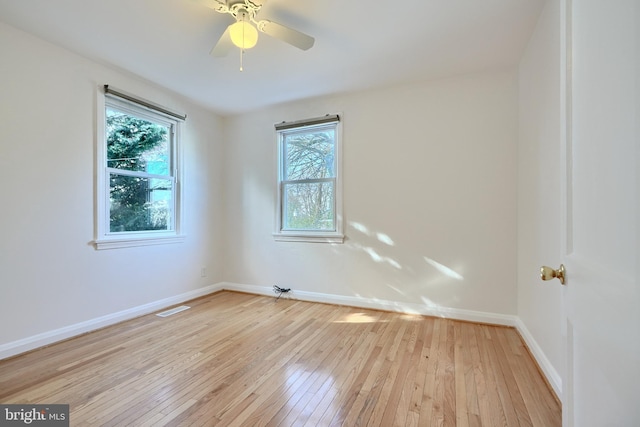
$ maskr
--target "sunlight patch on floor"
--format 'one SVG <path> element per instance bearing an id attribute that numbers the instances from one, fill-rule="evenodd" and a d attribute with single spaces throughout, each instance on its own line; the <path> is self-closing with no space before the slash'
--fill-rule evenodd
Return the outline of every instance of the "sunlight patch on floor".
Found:
<path id="1" fill-rule="evenodd" d="M 343 317 L 342 319 L 334 321 L 334 323 L 374 323 L 378 321 L 376 317 L 363 313 L 352 313 Z"/>

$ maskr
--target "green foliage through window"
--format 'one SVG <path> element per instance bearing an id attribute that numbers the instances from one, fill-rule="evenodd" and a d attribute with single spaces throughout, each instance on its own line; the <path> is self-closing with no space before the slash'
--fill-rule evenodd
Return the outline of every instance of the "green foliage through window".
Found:
<path id="1" fill-rule="evenodd" d="M 122 232 L 164 230 L 170 230 L 173 199 L 173 181 L 170 175 L 171 167 L 171 134 L 169 126 L 147 120 L 107 107 L 106 114 L 106 131 L 107 169 L 109 173 L 109 232 Z"/>

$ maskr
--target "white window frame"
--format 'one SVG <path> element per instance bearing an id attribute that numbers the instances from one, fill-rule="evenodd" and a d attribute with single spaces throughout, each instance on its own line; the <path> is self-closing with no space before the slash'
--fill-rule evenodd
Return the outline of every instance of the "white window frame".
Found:
<path id="1" fill-rule="evenodd" d="M 95 231 L 94 245 L 97 250 L 175 243 L 183 242 L 185 238 L 183 232 L 183 213 L 181 148 L 180 139 L 181 120 L 139 103 L 110 94 L 105 94 L 103 90 L 98 90 L 97 102 L 96 151 Z M 171 158 L 170 175 L 172 179 L 173 197 L 173 211 L 171 229 L 129 232 L 110 232 L 110 204 L 109 200 L 110 190 L 109 174 L 111 169 L 107 167 L 106 124 L 106 110 L 109 106 L 138 117 L 165 125 L 171 129 L 170 150 Z M 141 101 L 148 105 L 155 105 L 145 101 Z M 165 175 L 158 178 L 166 179 Z"/>
<path id="2" fill-rule="evenodd" d="M 317 127 L 326 126 L 328 122 L 313 124 L 318 121 L 322 122 L 323 118 L 294 121 L 287 129 L 277 130 L 282 124 L 276 124 L 276 133 L 278 161 L 275 222 L 273 236 L 276 241 L 295 242 L 336 243 L 343 243 L 345 237 L 343 231 L 342 153 L 342 124 L 343 118 L 342 114 L 336 114 L 337 120 L 332 122 L 335 126 L 335 138 L 334 142 L 335 152 L 335 193 L 334 208 L 335 230 L 331 231 L 317 230 L 289 230 L 283 228 L 284 199 L 283 195 L 284 151 L 284 136 L 288 133 L 298 132 L 305 129 L 312 130 Z"/>

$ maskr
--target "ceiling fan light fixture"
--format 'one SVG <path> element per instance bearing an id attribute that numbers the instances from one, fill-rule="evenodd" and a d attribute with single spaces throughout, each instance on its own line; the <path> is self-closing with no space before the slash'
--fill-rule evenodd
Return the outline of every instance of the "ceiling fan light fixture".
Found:
<path id="1" fill-rule="evenodd" d="M 229 33 L 232 43 L 240 49 L 249 49 L 255 46 L 258 40 L 258 32 L 255 27 L 245 20 L 245 14 L 243 13 L 240 19 L 229 27 Z"/>

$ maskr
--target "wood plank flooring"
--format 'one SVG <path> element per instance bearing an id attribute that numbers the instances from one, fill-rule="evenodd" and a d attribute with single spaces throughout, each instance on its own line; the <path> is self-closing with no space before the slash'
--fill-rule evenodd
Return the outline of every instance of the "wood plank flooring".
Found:
<path id="1" fill-rule="evenodd" d="M 224 291 L 186 303 L 191 309 L 166 318 L 148 315 L 0 362 L 0 403 L 70 403 L 71 426 L 433 426 L 561 426 L 561 408 L 516 331 L 511 328 L 305 302 Z"/>

